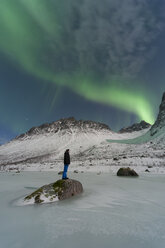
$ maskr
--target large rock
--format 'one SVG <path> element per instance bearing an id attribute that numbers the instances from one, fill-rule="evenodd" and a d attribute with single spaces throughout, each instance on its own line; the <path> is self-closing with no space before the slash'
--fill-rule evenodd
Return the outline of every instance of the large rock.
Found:
<path id="1" fill-rule="evenodd" d="M 138 175 L 134 170 L 129 168 L 129 167 L 125 168 L 120 168 L 117 173 L 117 176 L 126 176 L 137 177 Z"/>
<path id="2" fill-rule="evenodd" d="M 59 180 L 53 183 L 46 185 L 43 186 L 29 195 L 24 198 L 24 202 L 28 204 L 29 203 L 33 204 L 34 203 L 55 202 L 53 201 L 63 200 L 79 194 L 83 192 L 83 188 L 81 183 L 78 181 L 70 179 L 66 179 L 68 180 Z"/>

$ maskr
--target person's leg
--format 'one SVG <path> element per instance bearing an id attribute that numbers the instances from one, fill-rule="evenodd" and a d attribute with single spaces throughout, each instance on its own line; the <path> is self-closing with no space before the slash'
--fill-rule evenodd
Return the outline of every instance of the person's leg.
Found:
<path id="1" fill-rule="evenodd" d="M 67 179 L 67 175 L 68 167 L 70 165 L 66 165 L 66 177 Z"/>
<path id="2" fill-rule="evenodd" d="M 68 164 L 67 166 L 65 163 L 64 168 L 62 179 L 68 178 L 67 177 Z"/>
<path id="3" fill-rule="evenodd" d="M 64 166 L 64 171 L 63 169 L 62 179 L 65 179 L 66 175 L 65 168 L 65 164 Z"/>

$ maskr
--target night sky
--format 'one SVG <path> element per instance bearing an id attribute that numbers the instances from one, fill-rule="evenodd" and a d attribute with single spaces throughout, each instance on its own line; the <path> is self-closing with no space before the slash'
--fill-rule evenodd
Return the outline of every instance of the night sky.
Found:
<path id="1" fill-rule="evenodd" d="M 162 94 L 165 90 L 165 0 L 64 0 L 0 0 L 0 143 L 3 143 L 34 126 L 72 116 L 78 119 L 99 121 L 108 124 L 114 131 L 140 120 L 144 120 L 152 124 L 156 118 Z"/>

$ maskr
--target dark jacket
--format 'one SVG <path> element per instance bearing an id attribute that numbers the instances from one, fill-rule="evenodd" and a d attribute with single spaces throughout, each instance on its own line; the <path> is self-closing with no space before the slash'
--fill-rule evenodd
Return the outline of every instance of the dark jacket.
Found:
<path id="1" fill-rule="evenodd" d="M 64 164 L 70 164 L 70 156 L 68 151 L 65 151 L 64 156 Z"/>

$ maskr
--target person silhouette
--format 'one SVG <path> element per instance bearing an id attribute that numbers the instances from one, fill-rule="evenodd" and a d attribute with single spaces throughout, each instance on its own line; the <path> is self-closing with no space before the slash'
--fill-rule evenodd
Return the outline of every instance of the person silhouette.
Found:
<path id="1" fill-rule="evenodd" d="M 64 169 L 62 177 L 62 179 L 68 179 L 67 174 L 68 169 L 70 162 L 70 158 L 69 149 L 67 149 L 64 154 Z"/>

